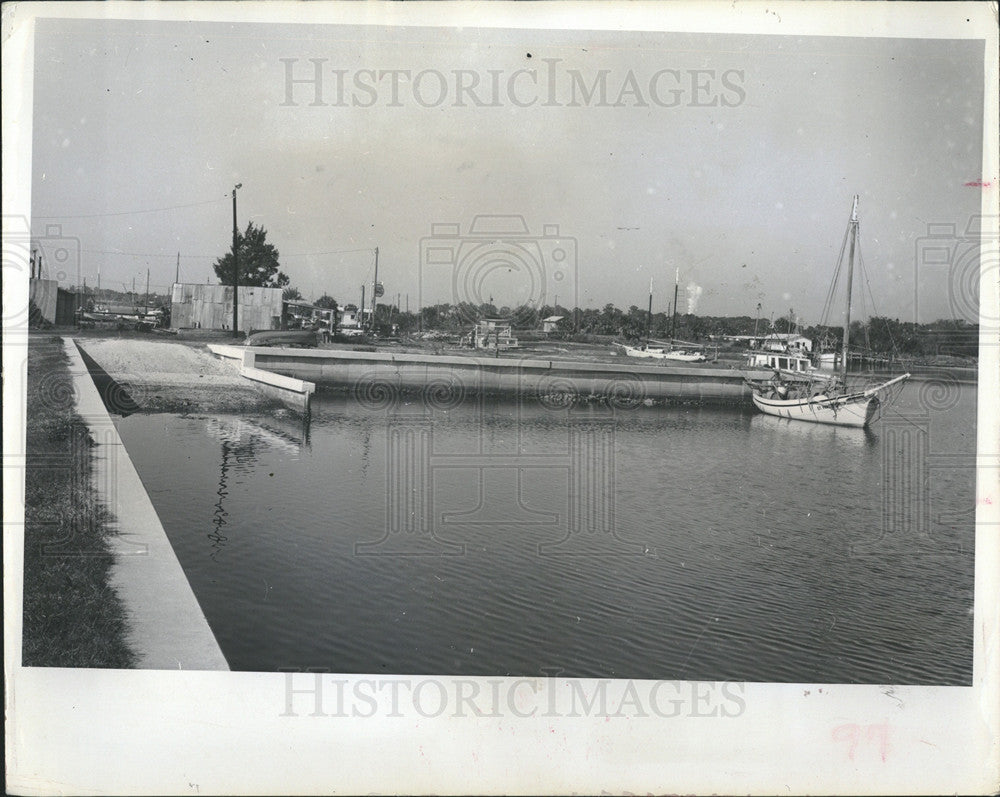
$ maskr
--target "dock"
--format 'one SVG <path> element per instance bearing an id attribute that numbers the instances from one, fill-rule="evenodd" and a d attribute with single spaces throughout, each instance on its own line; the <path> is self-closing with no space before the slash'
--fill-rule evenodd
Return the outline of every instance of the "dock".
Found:
<path id="1" fill-rule="evenodd" d="M 330 390 L 351 392 L 358 397 L 382 396 L 391 393 L 423 392 L 447 401 L 475 395 L 556 397 L 588 399 L 605 398 L 619 403 L 646 403 L 749 404 L 752 396 L 744 378 L 767 379 L 771 372 L 730 368 L 640 365 L 624 361 L 620 364 L 509 357 L 499 358 L 368 351 L 237 346 L 211 343 L 208 347 L 218 357 L 237 361 L 243 371 L 276 374 Z"/>

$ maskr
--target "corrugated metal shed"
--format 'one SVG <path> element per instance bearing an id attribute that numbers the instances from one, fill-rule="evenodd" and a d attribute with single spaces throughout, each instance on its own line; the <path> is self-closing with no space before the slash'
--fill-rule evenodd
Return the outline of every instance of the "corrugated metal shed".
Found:
<path id="1" fill-rule="evenodd" d="M 172 291 L 171 324 L 173 328 L 231 329 L 233 309 L 233 286 L 187 283 L 174 283 Z M 282 310 L 282 289 L 239 286 L 238 323 L 240 331 L 279 329 Z"/>
<path id="2" fill-rule="evenodd" d="M 40 313 L 42 318 L 50 323 L 56 323 L 58 280 L 29 279 L 29 297 Z"/>

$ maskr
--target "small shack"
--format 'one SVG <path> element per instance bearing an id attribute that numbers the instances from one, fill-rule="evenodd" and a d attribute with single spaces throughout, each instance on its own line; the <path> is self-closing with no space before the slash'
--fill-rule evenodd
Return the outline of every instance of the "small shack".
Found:
<path id="1" fill-rule="evenodd" d="M 770 351 L 782 352 L 786 351 L 802 353 L 807 353 L 812 351 L 812 342 L 810 339 L 798 334 L 792 333 L 773 333 L 762 339 L 761 348 Z"/>
<path id="2" fill-rule="evenodd" d="M 81 298 L 78 293 L 59 287 L 57 280 L 29 278 L 30 324 L 46 323 L 59 326 L 66 326 L 74 324 L 76 319 L 76 311 L 81 307 Z"/>
<path id="3" fill-rule="evenodd" d="M 542 320 L 542 332 L 545 334 L 549 334 L 556 330 L 559 322 L 564 318 L 563 316 L 553 315 Z"/>
<path id="4" fill-rule="evenodd" d="M 220 330 L 231 330 L 233 313 L 233 287 L 225 285 L 211 285 L 194 283 L 175 283 L 172 287 L 171 328 L 190 329 L 194 328 Z M 240 286 L 238 297 L 238 326 L 240 331 L 280 329 L 283 306 L 283 292 L 281 288 L 265 288 L 253 286 Z"/>

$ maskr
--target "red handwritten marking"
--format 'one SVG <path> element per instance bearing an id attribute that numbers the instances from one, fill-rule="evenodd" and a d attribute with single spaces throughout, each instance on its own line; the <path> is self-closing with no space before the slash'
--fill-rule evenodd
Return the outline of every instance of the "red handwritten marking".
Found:
<path id="1" fill-rule="evenodd" d="M 859 726 L 855 724 L 844 724 L 833 729 L 832 736 L 833 741 L 838 742 L 849 742 L 848 753 L 848 758 L 853 761 L 859 735 Z"/>
<path id="2" fill-rule="evenodd" d="M 889 727 L 887 723 L 883 723 L 878 725 L 869 725 L 867 729 L 867 738 L 870 742 L 873 736 L 877 737 L 880 756 L 881 760 L 885 763 L 888 751 L 888 735 Z"/>
<path id="3" fill-rule="evenodd" d="M 967 187 L 989 187 L 992 183 L 989 181 L 977 180 L 975 181 L 971 181 L 964 184 Z"/>
<path id="4" fill-rule="evenodd" d="M 888 752 L 888 735 L 889 727 L 887 723 L 864 726 L 852 723 L 838 726 L 832 730 L 832 739 L 836 742 L 846 742 L 848 746 L 847 754 L 849 759 L 853 761 L 858 746 L 862 739 L 862 730 L 864 730 L 864 742 L 876 741 L 881 760 L 885 763 Z"/>

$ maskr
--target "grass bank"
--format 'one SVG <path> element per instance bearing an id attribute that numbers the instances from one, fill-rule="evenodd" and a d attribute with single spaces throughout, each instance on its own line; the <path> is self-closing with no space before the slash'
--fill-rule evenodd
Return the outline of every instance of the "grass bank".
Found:
<path id="1" fill-rule="evenodd" d="M 109 583 L 114 560 L 108 540 L 116 533 L 110 513 L 102 504 L 91 481 L 91 454 L 93 443 L 81 418 L 75 412 L 69 364 L 59 336 L 31 335 L 28 352 L 26 434 L 23 649 L 23 666 L 129 668 L 136 660 L 127 643 L 127 619 L 125 607 Z"/>

